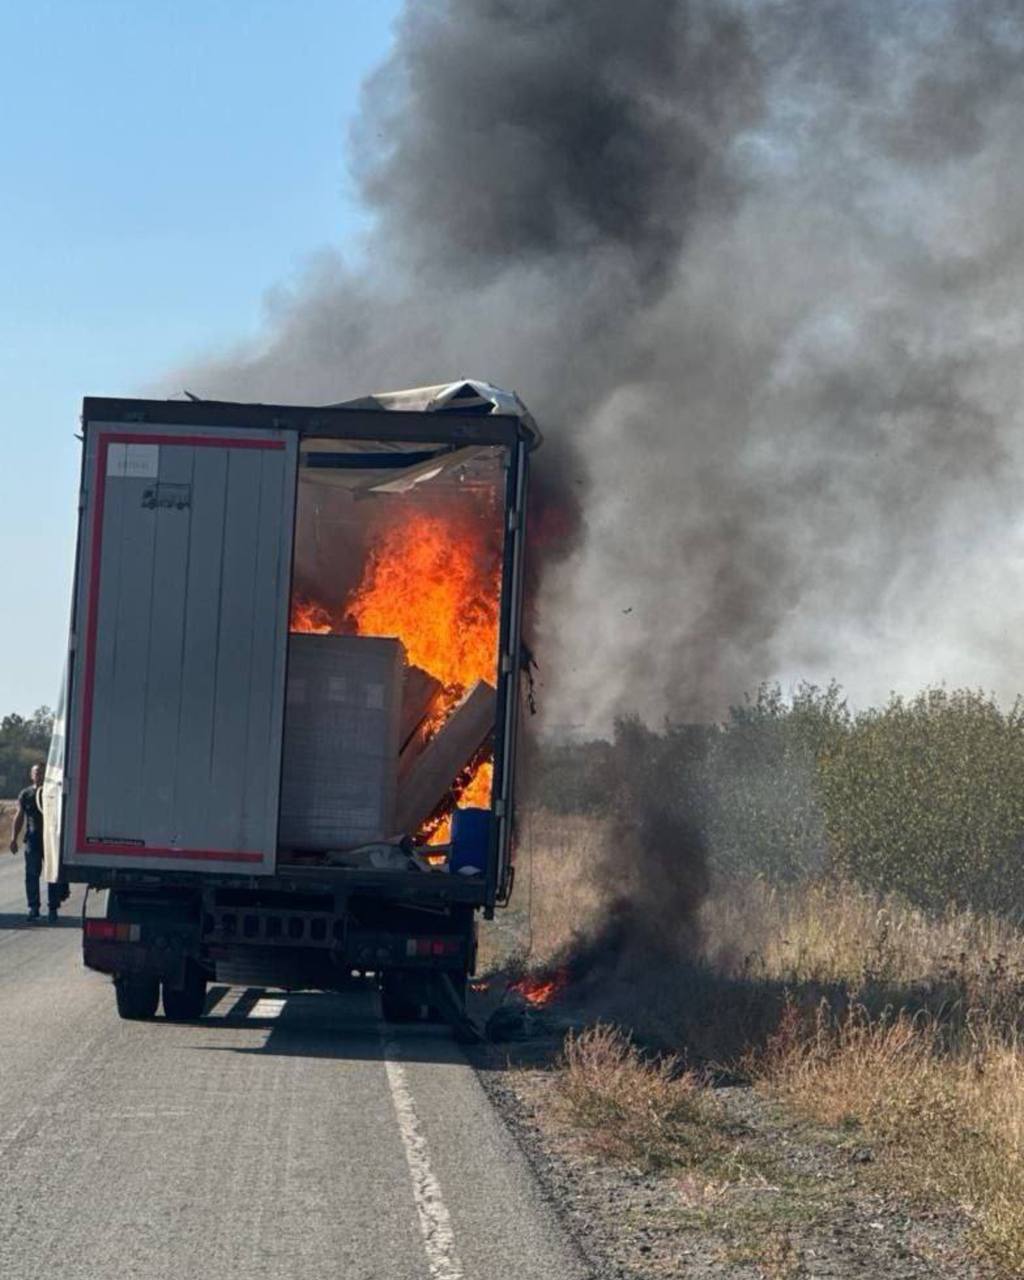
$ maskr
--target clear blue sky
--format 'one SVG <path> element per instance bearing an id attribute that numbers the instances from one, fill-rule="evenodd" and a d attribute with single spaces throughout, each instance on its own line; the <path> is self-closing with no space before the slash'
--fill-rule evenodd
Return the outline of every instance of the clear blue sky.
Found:
<path id="1" fill-rule="evenodd" d="M 265 291 L 296 274 L 307 256 L 327 244 L 344 247 L 361 225 L 346 169 L 346 134 L 363 78 L 386 54 L 399 0 L 0 0 L 0 559 L 5 577 L 0 646 L 0 712 L 26 712 L 56 699 L 66 638 L 78 465 L 77 419 L 83 394 L 136 395 L 171 365 L 259 332 Z"/>

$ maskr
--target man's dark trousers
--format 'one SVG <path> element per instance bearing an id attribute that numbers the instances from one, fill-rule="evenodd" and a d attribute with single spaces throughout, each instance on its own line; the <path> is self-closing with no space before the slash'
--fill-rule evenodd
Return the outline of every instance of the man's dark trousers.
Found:
<path id="1" fill-rule="evenodd" d="M 38 913 L 40 909 L 40 879 L 43 869 L 44 856 L 42 847 L 29 842 L 24 849 L 25 873 L 25 888 L 29 912 Z M 47 904 L 49 912 L 55 912 L 60 905 L 61 895 L 59 885 L 47 883 Z"/>

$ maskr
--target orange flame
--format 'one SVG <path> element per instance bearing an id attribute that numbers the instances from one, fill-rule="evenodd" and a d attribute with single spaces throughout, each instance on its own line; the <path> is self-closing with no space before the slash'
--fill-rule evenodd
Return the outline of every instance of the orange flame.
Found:
<path id="1" fill-rule="evenodd" d="M 364 578 L 346 607 L 359 635 L 396 636 L 403 641 L 410 663 L 426 670 L 448 689 L 457 690 L 451 704 L 478 679 L 496 682 L 498 569 L 495 557 L 487 555 L 479 525 L 421 512 L 389 530 L 371 552 Z"/>
<path id="2" fill-rule="evenodd" d="M 409 661 L 438 679 L 446 690 L 439 724 L 471 685 L 480 679 L 496 683 L 500 572 L 497 556 L 487 550 L 484 525 L 476 520 L 420 512 L 389 530 L 371 552 L 366 573 L 346 609 L 359 634 L 394 635 L 402 639 Z M 489 807 L 494 766 L 485 760 L 455 792 L 456 805 Z M 447 814 L 425 835 L 430 845 L 446 844 L 450 841 L 451 819 Z"/>
<path id="3" fill-rule="evenodd" d="M 510 989 L 516 991 L 530 1004 L 538 1008 L 548 1004 L 565 989 L 569 980 L 567 971 L 563 969 L 541 978 L 526 977 L 510 984 Z"/>
<path id="4" fill-rule="evenodd" d="M 338 618 L 316 601 L 296 597 L 292 604 L 290 631 L 321 634 L 351 630 L 360 635 L 397 637 L 404 645 L 409 663 L 425 670 L 441 683 L 445 691 L 435 727 L 439 727 L 467 690 L 479 679 L 496 684 L 500 556 L 488 540 L 489 522 L 467 512 L 431 513 L 415 512 L 386 531 L 371 549 L 362 579 Z M 490 807 L 494 765 L 486 759 L 456 782 L 452 795 L 458 807 Z M 429 844 L 448 844 L 451 824 L 449 813 L 424 831 Z"/>
<path id="5" fill-rule="evenodd" d="M 485 760 L 478 767 L 459 796 L 460 807 L 486 808 L 490 806 L 493 778 L 493 760 Z"/>
<path id="6" fill-rule="evenodd" d="M 457 779 L 454 790 L 457 808 L 486 808 L 490 807 L 493 778 L 493 760 L 485 759 L 474 768 L 463 786 Z M 434 828 L 429 832 L 427 843 L 431 845 L 449 844 L 451 837 L 451 812 L 443 816 Z"/>
<path id="7" fill-rule="evenodd" d="M 323 606 L 313 601 L 297 597 L 293 599 L 289 627 L 292 633 L 330 634 L 334 629 L 330 612 Z"/>

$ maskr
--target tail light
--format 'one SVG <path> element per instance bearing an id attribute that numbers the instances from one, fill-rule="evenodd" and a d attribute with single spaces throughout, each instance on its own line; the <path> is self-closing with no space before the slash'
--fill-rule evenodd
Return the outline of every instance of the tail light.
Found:
<path id="1" fill-rule="evenodd" d="M 97 919 L 90 919 L 85 921 L 84 930 L 84 937 L 97 941 L 138 942 L 141 937 L 141 926 L 136 924 Z"/>
<path id="2" fill-rule="evenodd" d="M 458 938 L 447 937 L 447 938 L 416 937 L 407 939 L 406 946 L 406 957 L 424 957 L 431 956 L 438 957 L 458 955 L 462 949 L 462 940 Z"/>

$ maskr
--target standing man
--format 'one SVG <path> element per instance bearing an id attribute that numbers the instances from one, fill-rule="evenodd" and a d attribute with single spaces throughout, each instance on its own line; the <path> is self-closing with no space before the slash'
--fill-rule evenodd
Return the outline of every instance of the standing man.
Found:
<path id="1" fill-rule="evenodd" d="M 12 832 L 10 851 L 12 855 L 17 855 L 19 839 L 23 829 L 25 833 L 24 853 L 25 865 L 25 884 L 28 909 L 28 922 L 34 922 L 40 918 L 40 878 L 43 868 L 44 853 L 43 834 L 43 818 L 38 796 L 44 777 L 44 767 L 37 763 L 30 770 L 31 784 L 20 792 Z M 61 896 L 61 886 L 47 883 L 48 920 L 52 923 L 56 922 Z"/>

